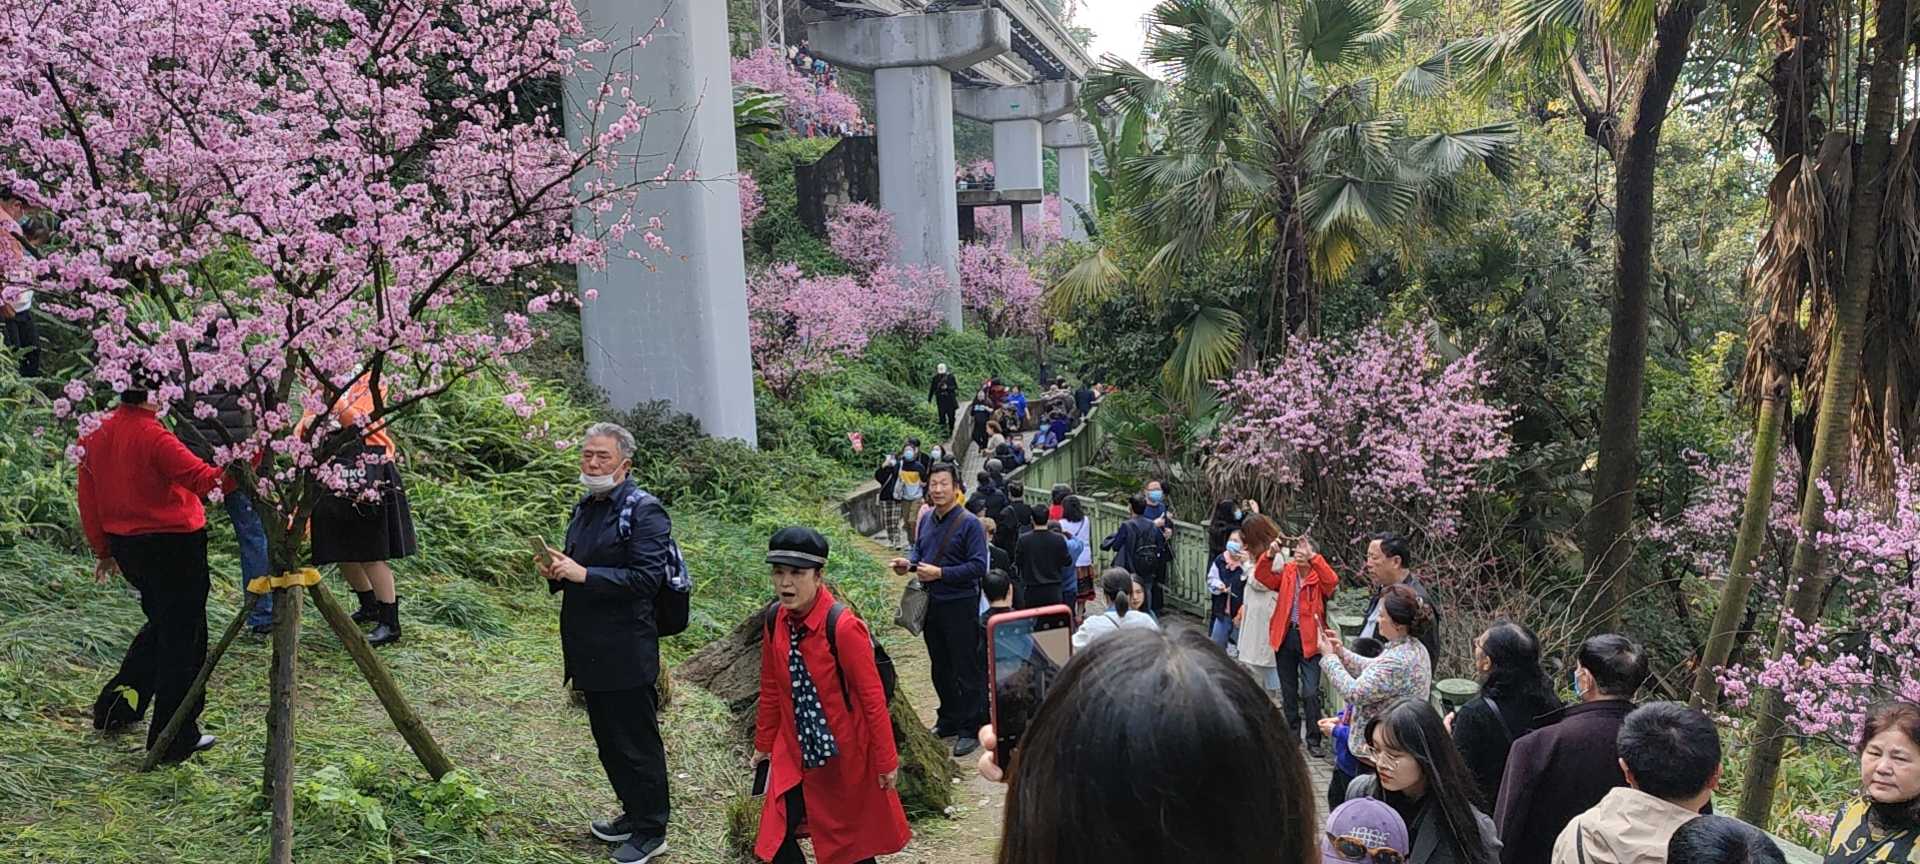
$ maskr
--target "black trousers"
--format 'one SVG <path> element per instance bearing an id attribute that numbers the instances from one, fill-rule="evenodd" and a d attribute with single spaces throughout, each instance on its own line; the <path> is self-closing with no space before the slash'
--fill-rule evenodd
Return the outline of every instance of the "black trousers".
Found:
<path id="1" fill-rule="evenodd" d="M 786 796 L 787 822 L 787 836 L 769 864 L 808 864 L 798 842 L 799 829 L 805 820 L 806 812 L 802 786 L 795 786 Z M 874 864 L 876 859 L 870 857 L 854 864 Z"/>
<path id="2" fill-rule="evenodd" d="M 147 745 L 149 750 L 181 705 L 206 655 L 208 639 L 205 607 L 209 592 L 207 537 L 204 530 L 187 534 L 157 534 L 109 538 L 110 550 L 124 577 L 138 592 L 146 621 L 134 638 L 117 673 L 103 689 L 103 694 L 124 686 L 138 693 L 142 711 L 151 702 L 153 709 L 148 728 Z M 202 734 L 196 722 L 205 703 L 203 698 L 190 705 L 186 722 L 163 758 L 171 761 L 189 757 Z"/>
<path id="3" fill-rule="evenodd" d="M 957 400 L 943 398 L 938 400 L 939 420 L 939 429 L 945 434 L 950 435 L 956 422 L 957 406 Z"/>
<path id="4" fill-rule="evenodd" d="M 657 687 L 650 685 L 625 690 L 584 692 L 591 729 L 604 771 L 638 838 L 666 837 L 670 809 L 666 756 L 658 722 Z"/>
<path id="5" fill-rule="evenodd" d="M 1292 733 L 1297 738 L 1302 732 L 1303 720 L 1307 741 L 1318 742 L 1324 739 L 1318 725 L 1321 715 L 1320 670 L 1317 661 L 1304 659 L 1300 628 L 1292 625 L 1276 654 L 1276 667 L 1281 686 L 1283 708 Z"/>
<path id="6" fill-rule="evenodd" d="M 31 311 L 15 312 L 14 318 L 3 321 L 4 343 L 7 347 L 21 351 L 19 374 L 24 377 L 39 377 L 41 373 L 39 341 L 36 319 Z"/>
<path id="7" fill-rule="evenodd" d="M 939 700 L 936 723 L 940 728 L 952 730 L 964 737 L 973 737 L 986 722 L 985 675 L 979 644 L 981 638 L 977 602 L 969 598 L 957 600 L 938 600 L 930 603 L 922 634 L 928 650 L 933 681 Z"/>

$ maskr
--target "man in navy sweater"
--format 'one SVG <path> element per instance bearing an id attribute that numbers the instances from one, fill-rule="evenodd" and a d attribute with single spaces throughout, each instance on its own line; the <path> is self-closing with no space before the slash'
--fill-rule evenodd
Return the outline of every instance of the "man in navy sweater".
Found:
<path id="1" fill-rule="evenodd" d="M 979 657 L 980 582 L 990 566 L 987 537 L 979 520 L 957 504 L 957 467 L 944 462 L 931 467 L 927 480 L 927 499 L 932 508 L 921 518 L 909 558 L 893 558 L 892 567 L 897 574 L 913 573 L 929 589 L 930 602 L 922 634 L 928 648 L 934 685 L 940 701 L 934 733 L 942 737 L 957 737 L 953 755 L 966 756 L 979 747 L 975 732 L 987 722 L 985 672 Z"/>

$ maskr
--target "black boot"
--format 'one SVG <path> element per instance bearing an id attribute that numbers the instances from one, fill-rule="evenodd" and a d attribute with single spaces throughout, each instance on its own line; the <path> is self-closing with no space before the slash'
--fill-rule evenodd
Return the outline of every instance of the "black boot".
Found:
<path id="1" fill-rule="evenodd" d="M 354 592 L 359 602 L 359 608 L 350 616 L 353 621 L 360 624 L 376 623 L 379 619 L 380 604 L 376 601 L 374 592 L 370 590 Z"/>
<path id="2" fill-rule="evenodd" d="M 378 604 L 377 625 L 368 635 L 369 643 L 376 646 L 385 645 L 398 641 L 401 637 L 401 628 L 398 616 L 399 604 L 397 598 L 395 602 Z"/>

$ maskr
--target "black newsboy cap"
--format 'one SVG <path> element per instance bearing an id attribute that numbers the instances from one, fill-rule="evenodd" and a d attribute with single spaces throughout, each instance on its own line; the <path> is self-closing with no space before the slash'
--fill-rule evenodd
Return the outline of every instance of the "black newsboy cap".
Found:
<path id="1" fill-rule="evenodd" d="M 829 542 L 820 532 L 806 526 L 789 526 L 774 533 L 769 542 L 769 551 L 766 559 L 769 564 L 783 564 L 797 568 L 810 569 L 820 568 L 825 565 L 829 551 Z"/>

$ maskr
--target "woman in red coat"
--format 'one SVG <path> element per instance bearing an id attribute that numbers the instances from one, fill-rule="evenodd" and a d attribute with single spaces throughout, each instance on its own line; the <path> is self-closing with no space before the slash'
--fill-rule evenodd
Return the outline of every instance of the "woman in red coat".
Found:
<path id="1" fill-rule="evenodd" d="M 855 864 L 903 849 L 912 837 L 896 790 L 898 759 L 884 688 L 877 668 L 868 627 L 851 610 L 837 603 L 823 582 L 828 545 L 824 536 L 806 527 L 788 527 L 774 534 L 767 557 L 778 598 L 763 646 L 754 763 L 771 760 L 755 853 L 759 859 L 777 864 L 805 864 L 796 838 L 810 835 L 817 864 Z M 825 635 L 830 620 L 835 629 L 832 645 Z"/>
<path id="2" fill-rule="evenodd" d="M 1269 625 L 1269 644 L 1273 648 L 1285 715 L 1296 736 L 1304 729 L 1310 754 L 1324 756 L 1324 735 L 1319 725 L 1320 701 L 1320 669 L 1313 659 L 1318 656 L 1318 635 L 1324 628 L 1325 604 L 1338 586 L 1338 576 L 1304 535 L 1294 546 L 1292 559 L 1276 574 L 1272 568 L 1273 556 L 1262 556 L 1254 575 L 1259 582 L 1277 593 L 1276 607 Z"/>

